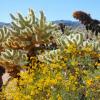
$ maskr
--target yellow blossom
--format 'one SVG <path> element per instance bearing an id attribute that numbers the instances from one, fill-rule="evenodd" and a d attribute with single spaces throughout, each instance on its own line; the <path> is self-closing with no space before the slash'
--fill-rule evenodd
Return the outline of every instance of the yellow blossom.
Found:
<path id="1" fill-rule="evenodd" d="M 57 80 L 55 79 L 51 79 L 50 82 L 51 85 L 56 85 L 57 84 Z"/>
<path id="2" fill-rule="evenodd" d="M 96 66 L 100 66 L 100 63 L 96 62 L 95 64 Z"/>
<path id="3" fill-rule="evenodd" d="M 73 66 L 77 66 L 78 64 L 78 62 L 73 60 L 72 62 L 71 60 L 71 65 Z"/>
<path id="4" fill-rule="evenodd" d="M 94 80 L 90 79 L 86 81 L 87 86 L 91 86 L 93 83 L 93 81 Z"/>
<path id="5" fill-rule="evenodd" d="M 87 47 L 83 48 L 83 51 L 88 52 L 86 53 L 92 52 L 92 48 L 90 47 Z"/>
<path id="6" fill-rule="evenodd" d="M 60 94 L 57 95 L 57 100 L 62 100 L 62 98 Z"/>
<path id="7" fill-rule="evenodd" d="M 60 73 L 59 72 L 56 76 L 57 81 L 58 80 L 62 80 L 62 77 Z"/>
<path id="8" fill-rule="evenodd" d="M 100 80 L 100 76 L 96 76 L 95 79 Z"/>

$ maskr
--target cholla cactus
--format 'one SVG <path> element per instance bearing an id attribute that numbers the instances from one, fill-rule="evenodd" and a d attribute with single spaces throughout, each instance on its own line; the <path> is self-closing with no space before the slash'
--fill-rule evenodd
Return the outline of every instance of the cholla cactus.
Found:
<path id="1" fill-rule="evenodd" d="M 3 43 L 7 40 L 8 37 L 9 39 L 10 33 L 7 28 L 7 27 L 4 26 L 4 27 L 0 29 L 0 42 Z"/>
<path id="2" fill-rule="evenodd" d="M 27 64 L 27 55 L 22 51 L 15 50 L 9 49 L 5 49 L 5 52 L 2 52 L 0 58 L 1 60 L 8 61 L 15 65 L 17 64 L 18 65 L 22 66 L 26 64 Z"/>
<path id="3" fill-rule="evenodd" d="M 4 27 L 0 29 L 0 54 L 3 50 L 4 52 L 5 45 L 4 45 L 7 39 L 9 38 L 10 34 L 10 33 L 6 27 L 4 25 Z"/>
<path id="4" fill-rule="evenodd" d="M 77 45 L 81 45 L 83 42 L 83 35 L 81 34 L 70 34 L 69 36 L 65 35 L 63 35 L 57 39 L 58 46 L 59 44 L 61 47 L 65 47 L 66 45 L 70 45 L 70 43 L 75 43 Z"/>
<path id="5" fill-rule="evenodd" d="M 24 17 L 19 13 L 17 13 L 17 17 L 11 14 L 10 13 L 12 20 L 11 27 L 4 27 L 0 29 L 0 37 L 1 35 L 0 41 L 1 45 L 0 50 L 1 54 L 0 59 L 0 65 L 5 66 L 5 68 L 9 69 L 11 66 L 13 70 L 17 68 L 14 67 L 19 67 L 19 69 L 21 68 L 20 66 L 27 64 L 27 60 L 26 62 L 27 57 L 26 57 L 27 55 L 30 51 L 32 49 L 37 48 L 37 43 L 40 47 L 41 44 L 49 42 L 49 38 L 52 34 L 51 35 L 52 29 L 53 31 L 55 27 L 56 26 L 51 23 L 47 23 L 46 21 L 46 17 L 44 15 L 43 11 L 40 12 L 40 18 L 36 18 L 33 10 L 31 9 L 29 9 L 29 13 L 28 16 Z M 38 46 L 38 49 L 43 49 L 45 48 L 39 48 Z M 4 47 L 4 52 L 3 50 Z"/>
<path id="6" fill-rule="evenodd" d="M 19 16 L 17 17 L 16 17 L 11 14 L 12 19 L 13 19 L 10 30 L 12 34 L 12 39 L 11 37 L 7 43 L 6 42 L 7 46 L 14 48 L 15 45 L 19 48 L 15 48 L 18 49 L 24 49 L 22 48 L 26 49 L 26 48 L 35 44 L 40 43 L 44 41 L 47 41 L 48 39 L 49 36 L 50 38 L 51 33 L 54 28 L 54 27 L 51 23 L 47 23 L 46 21 L 46 17 L 44 15 L 43 11 L 40 12 L 40 19 L 36 18 L 33 10 L 31 9 L 29 9 L 29 15 L 27 17 L 23 17 L 20 13 L 16 14 Z M 12 44 L 13 40 L 17 42 L 14 44 L 13 43 Z"/>
<path id="7" fill-rule="evenodd" d="M 100 41 L 96 40 L 88 40 L 83 42 L 83 47 L 85 47 L 90 46 L 93 50 L 98 51 L 100 52 Z"/>
<path id="8" fill-rule="evenodd" d="M 64 34 L 62 35 L 63 34 L 59 31 L 56 33 L 54 33 L 56 37 L 55 36 L 55 40 L 57 44 L 59 47 L 60 48 L 55 50 L 49 51 L 47 51 L 43 54 L 38 56 L 38 58 L 42 61 L 46 62 L 47 63 L 52 61 L 53 59 L 58 60 L 58 54 L 62 52 L 64 48 L 72 44 L 76 44 L 77 46 L 81 46 L 83 43 L 83 35 L 81 34 L 72 34 L 68 35 L 68 36 Z"/>

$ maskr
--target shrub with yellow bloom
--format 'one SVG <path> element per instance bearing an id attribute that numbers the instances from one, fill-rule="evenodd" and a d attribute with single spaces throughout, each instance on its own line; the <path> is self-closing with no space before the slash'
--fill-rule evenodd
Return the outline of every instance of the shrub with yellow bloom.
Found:
<path id="1" fill-rule="evenodd" d="M 58 60 L 53 59 L 53 61 L 48 61 L 48 63 L 43 62 L 39 61 L 37 57 L 31 57 L 30 65 L 25 67 L 29 68 L 19 73 L 20 77 L 18 81 L 16 78 L 11 80 L 9 83 L 3 90 L 4 95 L 7 100 L 77 100 L 82 98 L 93 99 L 96 97 L 96 99 L 94 100 L 100 100 L 98 99 L 99 97 L 100 79 L 98 75 L 100 70 L 97 64 L 97 69 L 95 69 L 96 58 L 97 59 L 99 59 L 99 57 L 94 55 L 99 55 L 99 53 L 94 51 L 87 48 L 79 48 L 77 45 L 73 44 L 62 50 L 58 55 Z M 86 53 L 89 52 L 88 54 Z"/>

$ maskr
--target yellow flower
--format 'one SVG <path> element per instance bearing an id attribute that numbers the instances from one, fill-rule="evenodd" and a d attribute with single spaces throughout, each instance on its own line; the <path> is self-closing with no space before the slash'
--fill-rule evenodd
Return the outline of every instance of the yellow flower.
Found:
<path id="1" fill-rule="evenodd" d="M 98 57 L 100 57 L 100 54 L 98 54 Z"/>
<path id="2" fill-rule="evenodd" d="M 56 100 L 62 100 L 62 98 L 60 94 L 58 94 L 57 97 L 58 99 Z"/>
<path id="3" fill-rule="evenodd" d="M 68 61 L 68 58 L 66 57 L 64 57 L 64 61 Z"/>
<path id="4" fill-rule="evenodd" d="M 72 66 L 77 66 L 78 64 L 78 62 L 73 60 L 71 63 Z"/>
<path id="5" fill-rule="evenodd" d="M 32 90 L 30 94 L 30 95 L 34 96 L 35 94 L 36 93 Z"/>
<path id="6" fill-rule="evenodd" d="M 100 76 L 96 76 L 95 79 L 100 80 Z"/>
<path id="7" fill-rule="evenodd" d="M 96 62 L 95 64 L 96 66 L 100 66 L 100 63 Z"/>
<path id="8" fill-rule="evenodd" d="M 72 44 L 68 46 L 67 53 L 71 53 L 75 54 L 77 52 L 77 48 L 75 44 Z"/>
<path id="9" fill-rule="evenodd" d="M 62 80 L 62 77 L 59 72 L 56 76 L 57 81 L 58 80 Z"/>
<path id="10" fill-rule="evenodd" d="M 43 70 L 43 72 L 41 73 L 46 74 L 48 72 L 48 68 L 46 67 L 44 67 Z"/>
<path id="11" fill-rule="evenodd" d="M 51 85 L 56 85 L 57 84 L 57 80 L 55 79 L 51 79 L 50 82 Z"/>
<path id="12" fill-rule="evenodd" d="M 87 53 L 92 52 L 92 48 L 90 47 L 86 47 L 82 49 L 84 50 L 83 51 Z"/>
<path id="13" fill-rule="evenodd" d="M 86 81 L 87 86 L 91 86 L 93 83 L 93 81 L 94 80 L 90 79 Z"/>

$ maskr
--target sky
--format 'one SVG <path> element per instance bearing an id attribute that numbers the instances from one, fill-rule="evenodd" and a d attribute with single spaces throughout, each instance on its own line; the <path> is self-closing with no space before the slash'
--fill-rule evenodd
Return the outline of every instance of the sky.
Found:
<path id="1" fill-rule="evenodd" d="M 72 15 L 74 11 L 78 11 L 81 10 L 91 14 L 91 16 L 95 19 L 96 19 L 100 20 L 100 0 L 1 0 L 0 3 L 0 22 L 4 22 L 8 23 L 12 21 L 9 14 L 11 13 L 15 15 L 16 15 L 17 12 L 20 12 L 22 15 L 26 16 L 28 13 L 29 8 L 32 8 L 35 12 L 36 16 L 39 16 L 39 11 L 43 10 L 47 19 L 47 21 L 62 20 L 75 20 L 72 16 Z"/>

